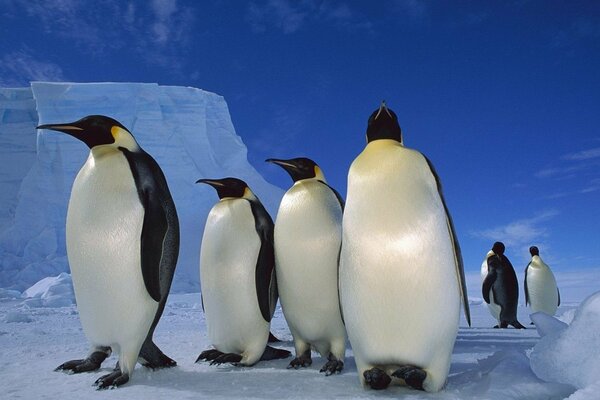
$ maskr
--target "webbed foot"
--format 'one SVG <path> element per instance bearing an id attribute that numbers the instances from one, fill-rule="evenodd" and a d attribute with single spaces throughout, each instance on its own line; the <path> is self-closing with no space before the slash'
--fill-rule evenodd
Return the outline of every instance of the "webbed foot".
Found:
<path id="1" fill-rule="evenodd" d="M 271 360 L 287 358 L 291 355 L 290 351 L 281 349 L 274 348 L 270 346 L 266 346 L 265 350 L 262 355 L 260 360 L 263 361 L 267 361 Z"/>
<path id="2" fill-rule="evenodd" d="M 344 366 L 344 362 L 335 357 L 334 355 L 330 353 L 328 357 L 328 361 L 320 370 L 320 372 L 324 372 L 326 376 L 332 375 L 332 374 L 341 372 Z"/>
<path id="3" fill-rule="evenodd" d="M 313 363 L 312 362 L 311 354 L 310 349 L 306 351 L 300 356 L 295 358 L 291 361 L 287 367 L 287 369 L 291 369 L 292 368 L 297 369 L 301 367 L 303 368 L 309 366 Z"/>
<path id="4" fill-rule="evenodd" d="M 381 390 L 385 389 L 390 385 L 391 379 L 383 370 L 376 368 L 372 368 L 372 369 L 364 371 L 363 375 L 367 384 L 374 390 Z"/>
<path id="5" fill-rule="evenodd" d="M 101 377 L 95 381 L 94 386 L 96 386 L 98 390 L 104 389 L 115 388 L 124 384 L 129 381 L 129 375 L 122 373 L 119 369 Z"/>
<path id="6" fill-rule="evenodd" d="M 219 351 L 215 349 L 210 349 L 202 352 L 198 357 L 195 362 L 196 363 L 197 363 L 204 360 L 205 361 L 212 361 L 225 353 Z"/>
<path id="7" fill-rule="evenodd" d="M 408 365 L 398 368 L 392 375 L 405 381 L 407 385 L 415 389 L 423 390 L 423 383 L 427 375 L 427 374 L 423 369 L 413 366 Z"/>
<path id="8" fill-rule="evenodd" d="M 213 360 L 211 361 L 210 365 L 218 365 L 226 363 L 230 363 L 233 364 L 238 363 L 242 360 L 242 356 L 238 354 L 232 353 L 224 353 L 219 356 Z"/>
<path id="9" fill-rule="evenodd" d="M 70 360 L 58 366 L 54 371 L 66 371 L 72 373 L 78 373 L 94 371 L 99 369 L 102 363 L 111 353 L 111 349 L 108 347 L 101 350 L 95 351 L 89 355 L 86 359 Z"/>

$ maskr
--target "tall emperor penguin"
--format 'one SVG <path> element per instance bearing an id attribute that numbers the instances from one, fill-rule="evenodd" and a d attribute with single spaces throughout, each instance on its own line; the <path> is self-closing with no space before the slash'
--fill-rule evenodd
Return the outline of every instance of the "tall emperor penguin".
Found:
<path id="1" fill-rule="evenodd" d="M 539 254 L 539 249 L 535 246 L 531 246 L 529 250 L 532 258 L 525 270 L 525 276 L 524 285 L 525 289 L 526 303 L 530 308 L 532 313 L 541 311 L 553 316 L 560 305 L 560 295 L 554 275 L 549 267 L 541 258 Z"/>
<path id="2" fill-rule="evenodd" d="M 346 343 L 346 333 L 340 312 L 338 286 L 338 269 L 342 230 L 343 201 L 338 192 L 328 185 L 321 169 L 313 160 L 303 157 L 286 160 L 270 159 L 268 161 L 280 166 L 288 172 L 294 183 L 283 197 L 278 211 L 274 232 L 274 239 L 278 289 L 283 312 L 294 340 L 296 355 L 287 368 L 306 367 L 312 363 L 311 347 L 328 359 L 321 371 L 328 375 L 339 372 L 343 369 Z"/>
<path id="3" fill-rule="evenodd" d="M 177 365 L 175 361 L 164 355 L 153 342 L 152 337 L 166 303 L 177 261 L 179 248 L 179 225 L 176 210 L 163 172 L 153 158 L 141 148 L 127 128 L 112 118 L 100 115 L 91 115 L 71 123 L 40 125 L 37 129 L 48 129 L 66 133 L 84 142 L 91 149 L 88 158 L 76 177 L 69 202 L 66 225 L 66 245 L 76 299 L 83 330 L 91 345 L 90 353 L 86 359 L 68 361 L 57 368 L 75 373 L 97 370 L 114 349 L 120 356 L 115 371 L 100 378 L 94 383 L 99 389 L 118 386 L 128 382 L 137 361 L 152 369 Z"/>
<path id="4" fill-rule="evenodd" d="M 351 165 L 348 177 L 347 198 L 343 221 L 343 234 L 339 276 L 340 282 L 340 300 L 349 339 L 353 349 L 360 380 L 374 389 L 385 389 L 394 379 L 413 388 L 433 392 L 439 391 L 444 385 L 450 368 L 451 355 L 458 330 L 461 298 L 467 322 L 471 325 L 461 253 L 452 222 L 442 195 L 440 182 L 429 160 L 417 151 L 404 147 L 396 114 L 383 103 L 370 116 L 367 129 L 367 146 Z"/>

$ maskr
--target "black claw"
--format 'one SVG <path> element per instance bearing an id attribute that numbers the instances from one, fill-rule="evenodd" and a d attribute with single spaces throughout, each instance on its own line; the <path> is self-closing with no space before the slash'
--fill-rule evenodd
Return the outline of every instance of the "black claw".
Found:
<path id="1" fill-rule="evenodd" d="M 232 353 L 225 353 L 211 361 L 210 365 L 217 365 L 227 363 L 231 363 L 233 364 L 238 363 L 242 360 L 242 356 L 238 354 Z"/>
<path id="2" fill-rule="evenodd" d="M 198 357 L 195 362 L 198 363 L 198 362 L 203 360 L 208 361 L 212 361 L 225 353 L 219 351 L 215 349 L 208 349 L 210 350 L 203 351 Z"/>
<path id="3" fill-rule="evenodd" d="M 123 374 L 120 370 L 116 370 L 108 374 L 101 377 L 95 381 L 94 386 L 96 386 L 98 390 L 113 388 L 123 385 L 129 381 L 129 374 Z"/>
<path id="4" fill-rule="evenodd" d="M 408 365 L 398 368 L 392 375 L 405 381 L 407 385 L 415 389 L 419 390 L 423 390 L 423 383 L 427 375 L 425 371 L 420 368 L 413 366 Z"/>
<path id="5" fill-rule="evenodd" d="M 371 370 L 364 371 L 363 375 L 366 381 L 372 389 L 377 390 L 381 390 L 385 389 L 390 385 L 391 379 L 383 370 L 376 368 L 369 369 Z"/>

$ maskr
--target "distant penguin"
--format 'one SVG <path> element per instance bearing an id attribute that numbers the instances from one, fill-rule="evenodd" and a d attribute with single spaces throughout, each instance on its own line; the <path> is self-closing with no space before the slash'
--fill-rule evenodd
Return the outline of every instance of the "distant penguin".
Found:
<path id="1" fill-rule="evenodd" d="M 487 302 L 488 309 L 493 318 L 498 322 L 494 328 L 498 328 L 500 323 L 499 317 L 500 313 L 500 306 L 495 302 L 493 293 L 490 290 L 489 295 L 490 300 L 488 304 Z M 489 257 L 495 254 L 492 250 L 490 250 L 483 261 L 481 267 L 481 278 L 482 286 L 484 281 L 488 274 L 488 266 L 487 261 Z"/>
<path id="2" fill-rule="evenodd" d="M 396 114 L 383 103 L 370 115 L 367 131 L 368 144 L 352 164 L 348 176 L 348 189 L 343 221 L 343 234 L 339 276 L 341 307 L 361 382 L 375 389 L 384 389 L 389 385 L 393 377 L 413 388 L 436 392 L 444 386 L 449 371 L 452 351 L 458 330 L 461 298 L 467 320 L 471 324 L 461 253 L 453 225 L 442 194 L 440 181 L 427 158 L 417 151 L 404 147 Z"/>
<path id="3" fill-rule="evenodd" d="M 320 370 L 328 376 L 343 369 L 346 343 L 346 333 L 339 306 L 338 279 L 338 268 L 342 231 L 343 201 L 339 193 L 329 186 L 319 166 L 313 161 L 307 158 L 295 158 L 287 160 L 269 159 L 265 161 L 279 165 L 288 172 L 294 182 L 292 187 L 283 196 L 276 219 L 274 237 L 276 261 L 277 282 L 282 309 L 294 340 L 296 355 L 287 368 L 306 367 L 312 363 L 311 347 L 329 360 Z"/>
<path id="4" fill-rule="evenodd" d="M 179 246 L 179 225 L 176 210 L 163 173 L 155 160 L 140 147 L 130 132 L 119 122 L 106 116 L 92 115 L 71 123 L 40 125 L 37 129 L 49 129 L 66 133 L 84 142 L 91 150 L 87 161 L 79 172 L 74 182 L 68 208 L 66 227 L 67 251 L 79 314 L 84 332 L 91 344 L 91 351 L 86 359 L 69 361 L 59 366 L 56 370 L 67 370 L 75 373 L 96 370 L 114 349 L 119 354 L 119 361 L 114 371 L 99 378 L 94 384 L 99 388 L 120 386 L 128 381 L 132 374 L 137 360 L 152 369 L 177 365 L 153 343 L 152 336 L 166 303 L 178 256 Z"/>
<path id="5" fill-rule="evenodd" d="M 539 251 L 536 246 L 532 246 L 529 250 L 532 258 L 525 270 L 525 278 L 524 282 L 526 303 L 530 308 L 532 313 L 541 311 L 552 316 L 555 314 L 557 309 L 560 304 L 560 295 L 554 275 L 548 265 L 546 265 L 539 255 Z"/>
<path id="6" fill-rule="evenodd" d="M 511 325 L 519 330 L 525 328 L 517 319 L 518 295 L 518 281 L 513 266 L 504 254 L 505 248 L 504 244 L 500 242 L 495 242 L 486 259 L 487 267 L 488 271 L 482 285 L 482 294 L 484 299 L 487 304 L 496 304 L 499 308 L 497 320 L 499 328 L 505 328 Z M 497 309 L 490 307 L 490 312 Z"/>
<path id="7" fill-rule="evenodd" d="M 202 299 L 209 339 L 214 348 L 202 352 L 196 361 L 207 360 L 214 364 L 229 363 L 250 366 L 261 360 L 268 360 L 288 357 L 291 352 L 267 346 L 270 324 L 277 301 L 277 293 L 273 239 L 273 221 L 262 204 L 243 180 L 235 178 L 201 179 L 196 182 L 210 185 L 217 191 L 220 201 L 215 204 L 208 215 L 201 244 L 200 259 L 200 276 Z"/>

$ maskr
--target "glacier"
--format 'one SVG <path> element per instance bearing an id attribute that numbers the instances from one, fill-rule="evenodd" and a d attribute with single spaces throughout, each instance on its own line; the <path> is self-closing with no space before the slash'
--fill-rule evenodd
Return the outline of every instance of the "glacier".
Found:
<path id="1" fill-rule="evenodd" d="M 65 244 L 65 218 L 71 187 L 76 174 L 85 161 L 89 150 L 83 143 L 64 134 L 34 129 L 39 124 L 74 121 L 89 114 L 104 114 L 117 119 L 132 132 L 139 144 L 156 159 L 165 174 L 178 211 L 181 229 L 180 255 L 172 289 L 177 292 L 199 292 L 199 247 L 206 217 L 211 207 L 218 199 L 212 188 L 193 183 L 200 178 L 239 177 L 247 182 L 273 217 L 284 191 L 268 182 L 248 163 L 246 146 L 236 133 L 224 98 L 214 93 L 191 87 L 164 86 L 153 83 L 58 83 L 32 82 L 29 88 L 0 88 L 0 186 L 0 288 L 23 291 L 43 278 L 69 272 Z"/>

